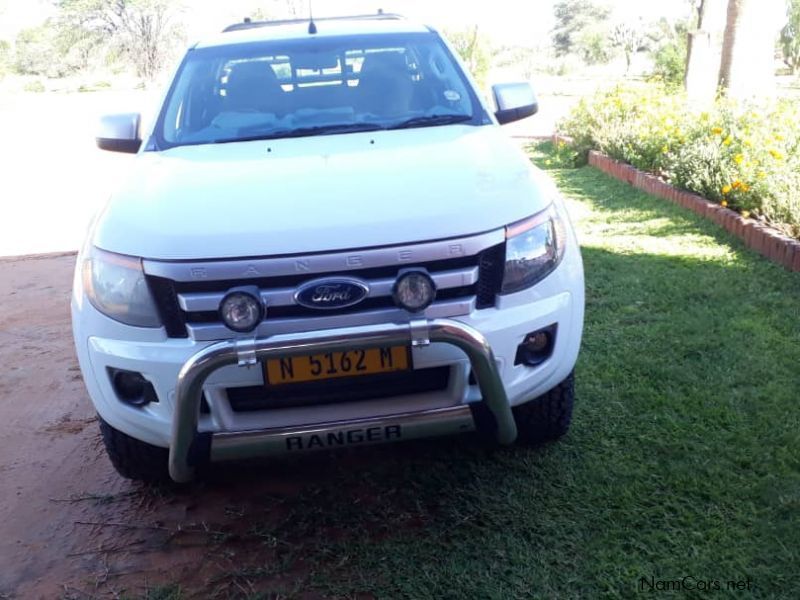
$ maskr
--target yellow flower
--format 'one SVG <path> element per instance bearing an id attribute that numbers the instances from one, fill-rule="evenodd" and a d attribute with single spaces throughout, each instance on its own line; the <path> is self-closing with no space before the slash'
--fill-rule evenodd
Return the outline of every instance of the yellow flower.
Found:
<path id="1" fill-rule="evenodd" d="M 735 180 L 732 185 L 733 189 L 737 189 L 741 187 L 742 186 L 742 182 L 738 180 Z"/>
<path id="2" fill-rule="evenodd" d="M 732 189 L 732 186 L 730 185 L 725 185 L 721 190 L 723 195 L 726 195 L 730 193 Z"/>
<path id="3" fill-rule="evenodd" d="M 741 188 L 740 188 L 742 192 L 747 192 L 750 190 L 750 186 L 745 183 L 742 183 Z"/>
<path id="4" fill-rule="evenodd" d="M 744 156 L 741 153 L 734 156 L 734 161 L 737 163 L 735 164 L 741 165 L 744 160 Z"/>
<path id="5" fill-rule="evenodd" d="M 757 174 L 758 179 L 765 179 L 766 177 L 766 173 L 763 171 L 759 171 Z"/>
<path id="6" fill-rule="evenodd" d="M 746 147 L 751 147 L 752 145 L 752 143 L 750 139 L 746 138 L 743 141 L 743 145 Z"/>
<path id="7" fill-rule="evenodd" d="M 661 149 L 662 154 L 667 154 L 669 151 L 669 147 L 666 145 L 664 145 Z"/>
<path id="8" fill-rule="evenodd" d="M 776 134 L 775 133 L 774 138 L 777 141 L 782 141 L 785 139 L 782 135 Z"/>
<path id="9" fill-rule="evenodd" d="M 726 207 L 728 206 L 728 202 L 726 200 L 722 200 L 721 202 L 721 206 Z"/>
<path id="10" fill-rule="evenodd" d="M 741 213 L 742 217 L 745 218 L 749 218 L 750 216 L 750 212 L 746 210 L 742 210 Z"/>
<path id="11" fill-rule="evenodd" d="M 774 149 L 770 149 L 769 152 L 775 160 L 782 160 L 783 156 L 779 151 Z"/>
<path id="12" fill-rule="evenodd" d="M 711 131 L 714 135 L 721 135 L 723 131 L 722 128 L 718 127 L 714 127 Z"/>
<path id="13" fill-rule="evenodd" d="M 728 146 L 732 143 L 733 139 L 729 134 L 724 140 L 723 143 L 723 145 Z"/>

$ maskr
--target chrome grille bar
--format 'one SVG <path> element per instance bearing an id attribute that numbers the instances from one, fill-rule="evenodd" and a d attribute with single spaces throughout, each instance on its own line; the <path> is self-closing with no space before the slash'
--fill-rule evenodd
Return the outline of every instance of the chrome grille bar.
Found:
<path id="1" fill-rule="evenodd" d="M 178 301 L 181 309 L 188 312 L 197 312 L 216 311 L 227 291 L 218 292 L 178 293 Z M 479 268 L 475 266 L 461 269 L 437 272 L 431 274 L 438 290 L 455 288 L 473 285 L 478 281 Z M 296 288 L 277 288 L 273 289 L 262 289 L 260 293 L 265 306 L 270 307 L 297 305 L 294 299 Z M 384 278 L 376 280 L 365 280 L 370 289 L 369 298 L 384 297 L 390 296 L 395 282 L 395 278 Z"/>

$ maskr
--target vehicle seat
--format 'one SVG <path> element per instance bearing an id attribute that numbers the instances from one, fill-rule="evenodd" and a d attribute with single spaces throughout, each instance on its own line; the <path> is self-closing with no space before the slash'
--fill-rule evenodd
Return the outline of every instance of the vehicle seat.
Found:
<path id="1" fill-rule="evenodd" d="M 384 117 L 391 117 L 400 116 L 408 112 L 414 92 L 414 87 L 406 60 L 404 55 L 398 52 L 382 52 L 366 55 L 359 76 L 359 83 L 356 89 L 358 111 Z"/>
<path id="2" fill-rule="evenodd" d="M 249 61 L 232 65 L 225 88 L 225 98 L 223 110 L 234 112 L 259 112 L 279 114 L 284 113 L 284 93 L 277 78 L 271 66 L 262 61 Z"/>

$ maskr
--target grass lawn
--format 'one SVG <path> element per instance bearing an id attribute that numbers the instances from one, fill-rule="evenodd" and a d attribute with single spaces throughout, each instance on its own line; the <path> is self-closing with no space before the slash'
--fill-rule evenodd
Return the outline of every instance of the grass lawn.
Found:
<path id="1" fill-rule="evenodd" d="M 797 598 L 800 580 L 800 278 L 750 252 L 721 229 L 683 209 L 644 194 L 589 167 L 577 169 L 553 168 L 557 161 L 542 147 L 533 151 L 534 161 L 550 171 L 568 200 L 583 248 L 587 285 L 586 329 L 577 375 L 578 396 L 572 431 L 561 442 L 541 448 L 517 448 L 492 452 L 461 440 L 442 440 L 369 450 L 369 459 L 335 461 L 322 479 L 310 482 L 304 492 L 253 523 L 253 531 L 270 550 L 270 560 L 251 564 L 229 577 L 292 595 L 311 588 L 325 596 L 396 598 L 532 598 L 629 597 L 639 595 L 641 577 L 657 586 L 689 576 L 687 585 L 721 587 L 712 597 Z M 728 591 L 732 579 L 751 591 Z M 707 598 L 709 593 L 695 590 L 688 597 Z"/>

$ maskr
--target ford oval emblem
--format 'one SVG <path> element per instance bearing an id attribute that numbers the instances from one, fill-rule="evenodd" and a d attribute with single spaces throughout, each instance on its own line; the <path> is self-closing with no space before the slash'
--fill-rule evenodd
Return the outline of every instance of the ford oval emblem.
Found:
<path id="1" fill-rule="evenodd" d="M 329 310 L 345 308 L 357 304 L 367 297 L 369 293 L 369 286 L 363 281 L 352 278 L 337 278 L 333 277 L 308 282 L 299 287 L 294 296 L 296 303 L 307 308 L 323 310 Z"/>

